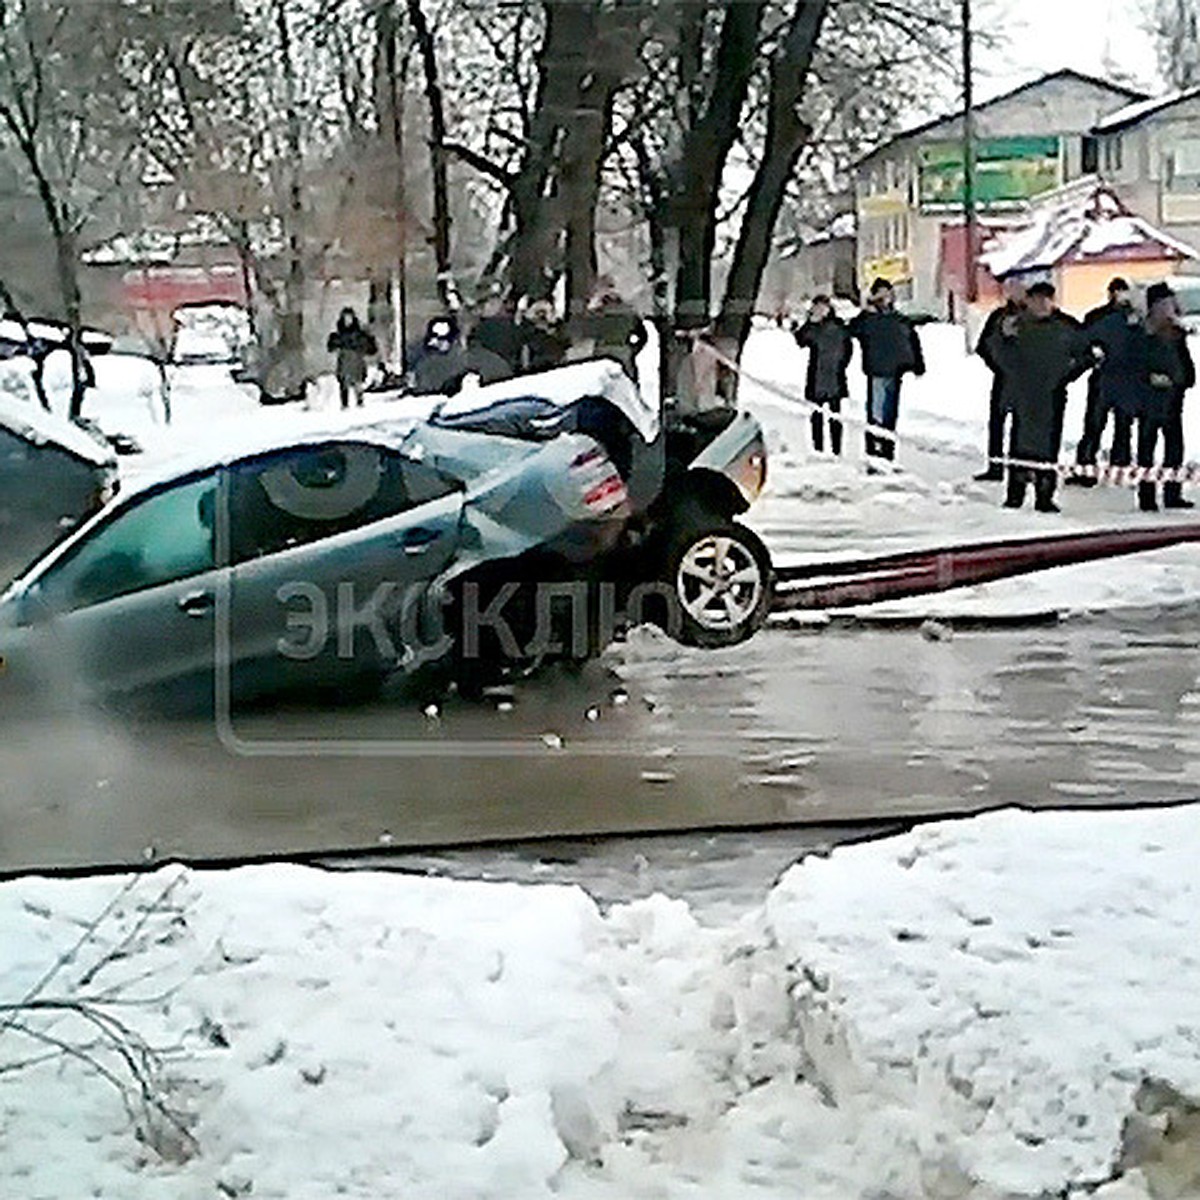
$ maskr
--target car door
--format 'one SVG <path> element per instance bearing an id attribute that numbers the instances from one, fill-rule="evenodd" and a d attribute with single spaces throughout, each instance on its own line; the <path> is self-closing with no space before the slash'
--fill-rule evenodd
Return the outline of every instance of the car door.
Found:
<path id="1" fill-rule="evenodd" d="M 186 478 L 132 500 L 94 527 L 31 584 L 25 606 L 36 651 L 62 668 L 67 683 L 76 682 L 89 692 L 125 692 L 163 684 L 203 681 L 212 673 L 216 598 L 220 577 L 214 554 L 215 471 Z"/>
<path id="2" fill-rule="evenodd" d="M 457 552 L 462 512 L 462 488 L 431 468 L 378 445 L 342 441 L 296 448 L 236 464 L 227 472 L 229 539 L 233 563 L 229 625 L 234 695 L 301 686 L 323 687 L 367 671 L 388 670 L 405 657 L 403 609 L 443 570 Z"/>

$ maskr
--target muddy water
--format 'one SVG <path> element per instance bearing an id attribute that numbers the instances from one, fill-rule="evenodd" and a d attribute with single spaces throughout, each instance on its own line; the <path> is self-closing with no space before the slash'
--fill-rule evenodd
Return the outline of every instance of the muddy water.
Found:
<path id="1" fill-rule="evenodd" d="M 870 820 L 1016 804 L 1154 803 L 1200 795 L 1200 639 L 1190 618 L 1078 620 L 1057 627 L 964 633 L 931 642 L 915 631 L 830 629 L 809 633 L 772 629 L 730 653 L 687 653 L 660 639 L 642 636 L 576 677 L 552 674 L 485 705 L 450 704 L 434 715 L 395 696 L 361 708 L 256 713 L 222 729 L 211 719 L 169 720 L 78 714 L 47 719 L 6 712 L 0 730 L 0 870 L 347 850 L 363 850 L 603 833 Z"/>

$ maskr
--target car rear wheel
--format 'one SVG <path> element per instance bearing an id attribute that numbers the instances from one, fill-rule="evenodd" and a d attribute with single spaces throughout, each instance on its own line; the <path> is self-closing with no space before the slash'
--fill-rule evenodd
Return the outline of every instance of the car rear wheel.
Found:
<path id="1" fill-rule="evenodd" d="M 674 539 L 668 555 L 668 582 L 673 591 L 674 612 L 666 628 L 684 645 L 712 648 L 736 645 L 751 637 L 763 625 L 771 605 L 772 571 L 769 553 L 757 535 L 737 522 L 715 522 L 708 524 L 691 524 Z"/>

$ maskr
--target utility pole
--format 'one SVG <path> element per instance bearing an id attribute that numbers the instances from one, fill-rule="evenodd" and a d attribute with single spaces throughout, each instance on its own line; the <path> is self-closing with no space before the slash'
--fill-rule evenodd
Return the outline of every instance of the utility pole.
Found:
<path id="1" fill-rule="evenodd" d="M 963 146 L 964 186 L 963 192 L 966 288 L 966 301 L 969 306 L 978 301 L 978 258 L 977 254 L 978 226 L 976 187 L 977 145 L 974 105 L 973 42 L 971 0 L 961 0 L 963 93 L 964 97 Z"/>

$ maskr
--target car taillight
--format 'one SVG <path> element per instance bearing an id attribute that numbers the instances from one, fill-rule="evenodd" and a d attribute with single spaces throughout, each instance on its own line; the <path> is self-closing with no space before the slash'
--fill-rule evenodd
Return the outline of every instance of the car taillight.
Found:
<path id="1" fill-rule="evenodd" d="M 617 474 L 612 474 L 586 492 L 583 498 L 585 506 L 596 512 L 609 512 L 624 505 L 628 499 L 627 491 L 624 483 Z"/>
<path id="2" fill-rule="evenodd" d="M 627 503 L 628 493 L 624 482 L 605 452 L 600 448 L 594 447 L 578 454 L 570 464 L 571 474 L 577 483 L 583 504 L 591 512 L 598 515 L 608 514 Z"/>

